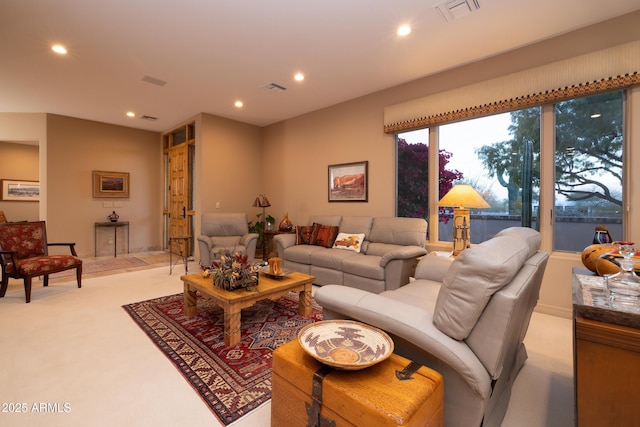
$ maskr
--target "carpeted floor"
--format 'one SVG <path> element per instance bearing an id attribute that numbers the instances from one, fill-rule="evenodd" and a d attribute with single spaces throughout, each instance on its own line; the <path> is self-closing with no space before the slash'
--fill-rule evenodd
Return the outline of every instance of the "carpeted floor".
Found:
<path id="1" fill-rule="evenodd" d="M 192 317 L 183 315 L 183 294 L 178 294 L 127 305 L 123 307 L 157 346 L 171 361 L 222 423 L 228 425 L 271 399 L 271 373 L 272 351 L 279 346 L 297 337 L 298 331 L 305 325 L 321 319 L 321 308 L 314 303 L 311 317 L 305 317 L 298 314 L 298 293 L 290 293 L 275 301 L 261 300 L 251 307 L 242 310 L 241 321 L 241 342 L 229 348 L 224 343 L 224 311 L 206 298 L 198 297 L 198 313 Z"/>
<path id="2" fill-rule="evenodd" d="M 45 288 L 34 284 L 31 304 L 25 304 L 22 282 L 11 278 L 7 295 L 0 300 L 0 324 L 7 325 L 0 332 L 0 344 L 6 351 L 0 352 L 0 401 L 28 404 L 28 413 L 0 413 L 0 426 L 27 427 L 38 425 L 50 427 L 111 427 L 117 425 L 141 427 L 206 426 L 223 426 L 174 365 L 133 321 L 122 306 L 137 301 L 144 301 L 182 292 L 181 268 L 169 275 L 168 255 L 161 254 L 156 268 L 127 272 L 116 270 L 85 279 L 80 290 L 71 279 Z M 503 427 L 561 427 L 574 425 L 572 320 L 534 312 L 525 341 L 529 358 L 516 380 Z M 268 427 L 270 423 L 271 400 L 233 423 L 233 427 Z M 50 405 L 45 413 L 32 410 L 44 403 Z M 192 262 L 188 271 L 195 272 L 198 267 Z M 157 258 L 156 253 L 143 258 L 151 263 L 148 257 Z M 61 407 L 63 412 L 53 411 Z"/>

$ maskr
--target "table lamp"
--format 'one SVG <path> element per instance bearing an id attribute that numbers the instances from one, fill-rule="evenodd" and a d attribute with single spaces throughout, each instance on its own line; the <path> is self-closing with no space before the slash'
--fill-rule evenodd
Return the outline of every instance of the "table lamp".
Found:
<path id="1" fill-rule="evenodd" d="M 263 230 L 267 230 L 266 223 L 266 207 L 270 207 L 271 205 L 269 201 L 265 195 L 261 194 L 256 197 L 256 198 L 252 206 L 255 207 L 261 207 L 263 208 L 262 217 L 263 226 Z"/>
<path id="2" fill-rule="evenodd" d="M 474 188 L 467 184 L 457 184 L 443 197 L 438 201 L 437 206 L 444 207 L 454 207 L 453 226 L 453 255 L 456 256 L 465 249 L 470 246 L 470 212 L 469 208 L 489 208 L 490 206 Z"/>

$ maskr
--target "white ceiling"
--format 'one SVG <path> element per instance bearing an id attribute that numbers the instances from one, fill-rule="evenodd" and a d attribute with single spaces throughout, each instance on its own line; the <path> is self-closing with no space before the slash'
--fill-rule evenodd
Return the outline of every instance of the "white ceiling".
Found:
<path id="1" fill-rule="evenodd" d="M 0 112 L 46 112 L 163 132 L 201 112 L 263 126 L 529 44 L 640 9 L 639 0 L 478 0 L 481 9 L 446 23 L 434 8 L 441 0 L 81 0 L 1 0 L 0 5 Z M 409 36 L 400 39 L 395 33 L 397 26 L 407 22 L 414 28 Z M 57 56 L 49 50 L 53 43 L 65 44 L 70 51 L 66 57 Z M 145 75 L 168 82 L 162 87 L 142 80 Z M 271 82 L 288 88 L 278 94 L 265 88 Z M 307 78 L 301 83 L 293 81 L 293 73 L 303 71 Z M 241 110 L 232 105 L 238 98 L 245 103 Z M 141 115 L 157 117 L 156 122 L 139 119 Z M 138 116 L 132 120 L 124 114 L 134 110 Z"/>

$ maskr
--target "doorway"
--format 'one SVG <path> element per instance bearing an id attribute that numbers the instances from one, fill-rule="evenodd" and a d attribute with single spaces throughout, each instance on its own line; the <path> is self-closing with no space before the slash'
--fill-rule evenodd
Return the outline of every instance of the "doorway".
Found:
<path id="1" fill-rule="evenodd" d="M 194 253 L 194 179 L 195 139 L 195 123 L 190 123 L 173 130 L 163 136 L 163 145 L 165 164 L 165 200 L 163 213 L 164 219 L 164 237 L 165 247 L 172 253 L 183 256 L 192 257 Z M 191 236 L 191 239 L 170 239 L 178 236 Z"/>

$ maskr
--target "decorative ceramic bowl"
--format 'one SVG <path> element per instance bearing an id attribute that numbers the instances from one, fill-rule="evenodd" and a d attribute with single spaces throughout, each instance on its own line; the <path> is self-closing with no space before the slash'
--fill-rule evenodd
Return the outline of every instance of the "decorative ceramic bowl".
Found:
<path id="1" fill-rule="evenodd" d="M 350 370 L 357 370 L 371 366 L 388 358 L 394 350 L 394 344 L 391 338 L 382 330 L 362 323 L 348 320 L 328 320 L 314 323 L 305 327 L 299 332 L 298 339 L 304 350 L 310 355 L 322 363 L 339 369 Z"/>

